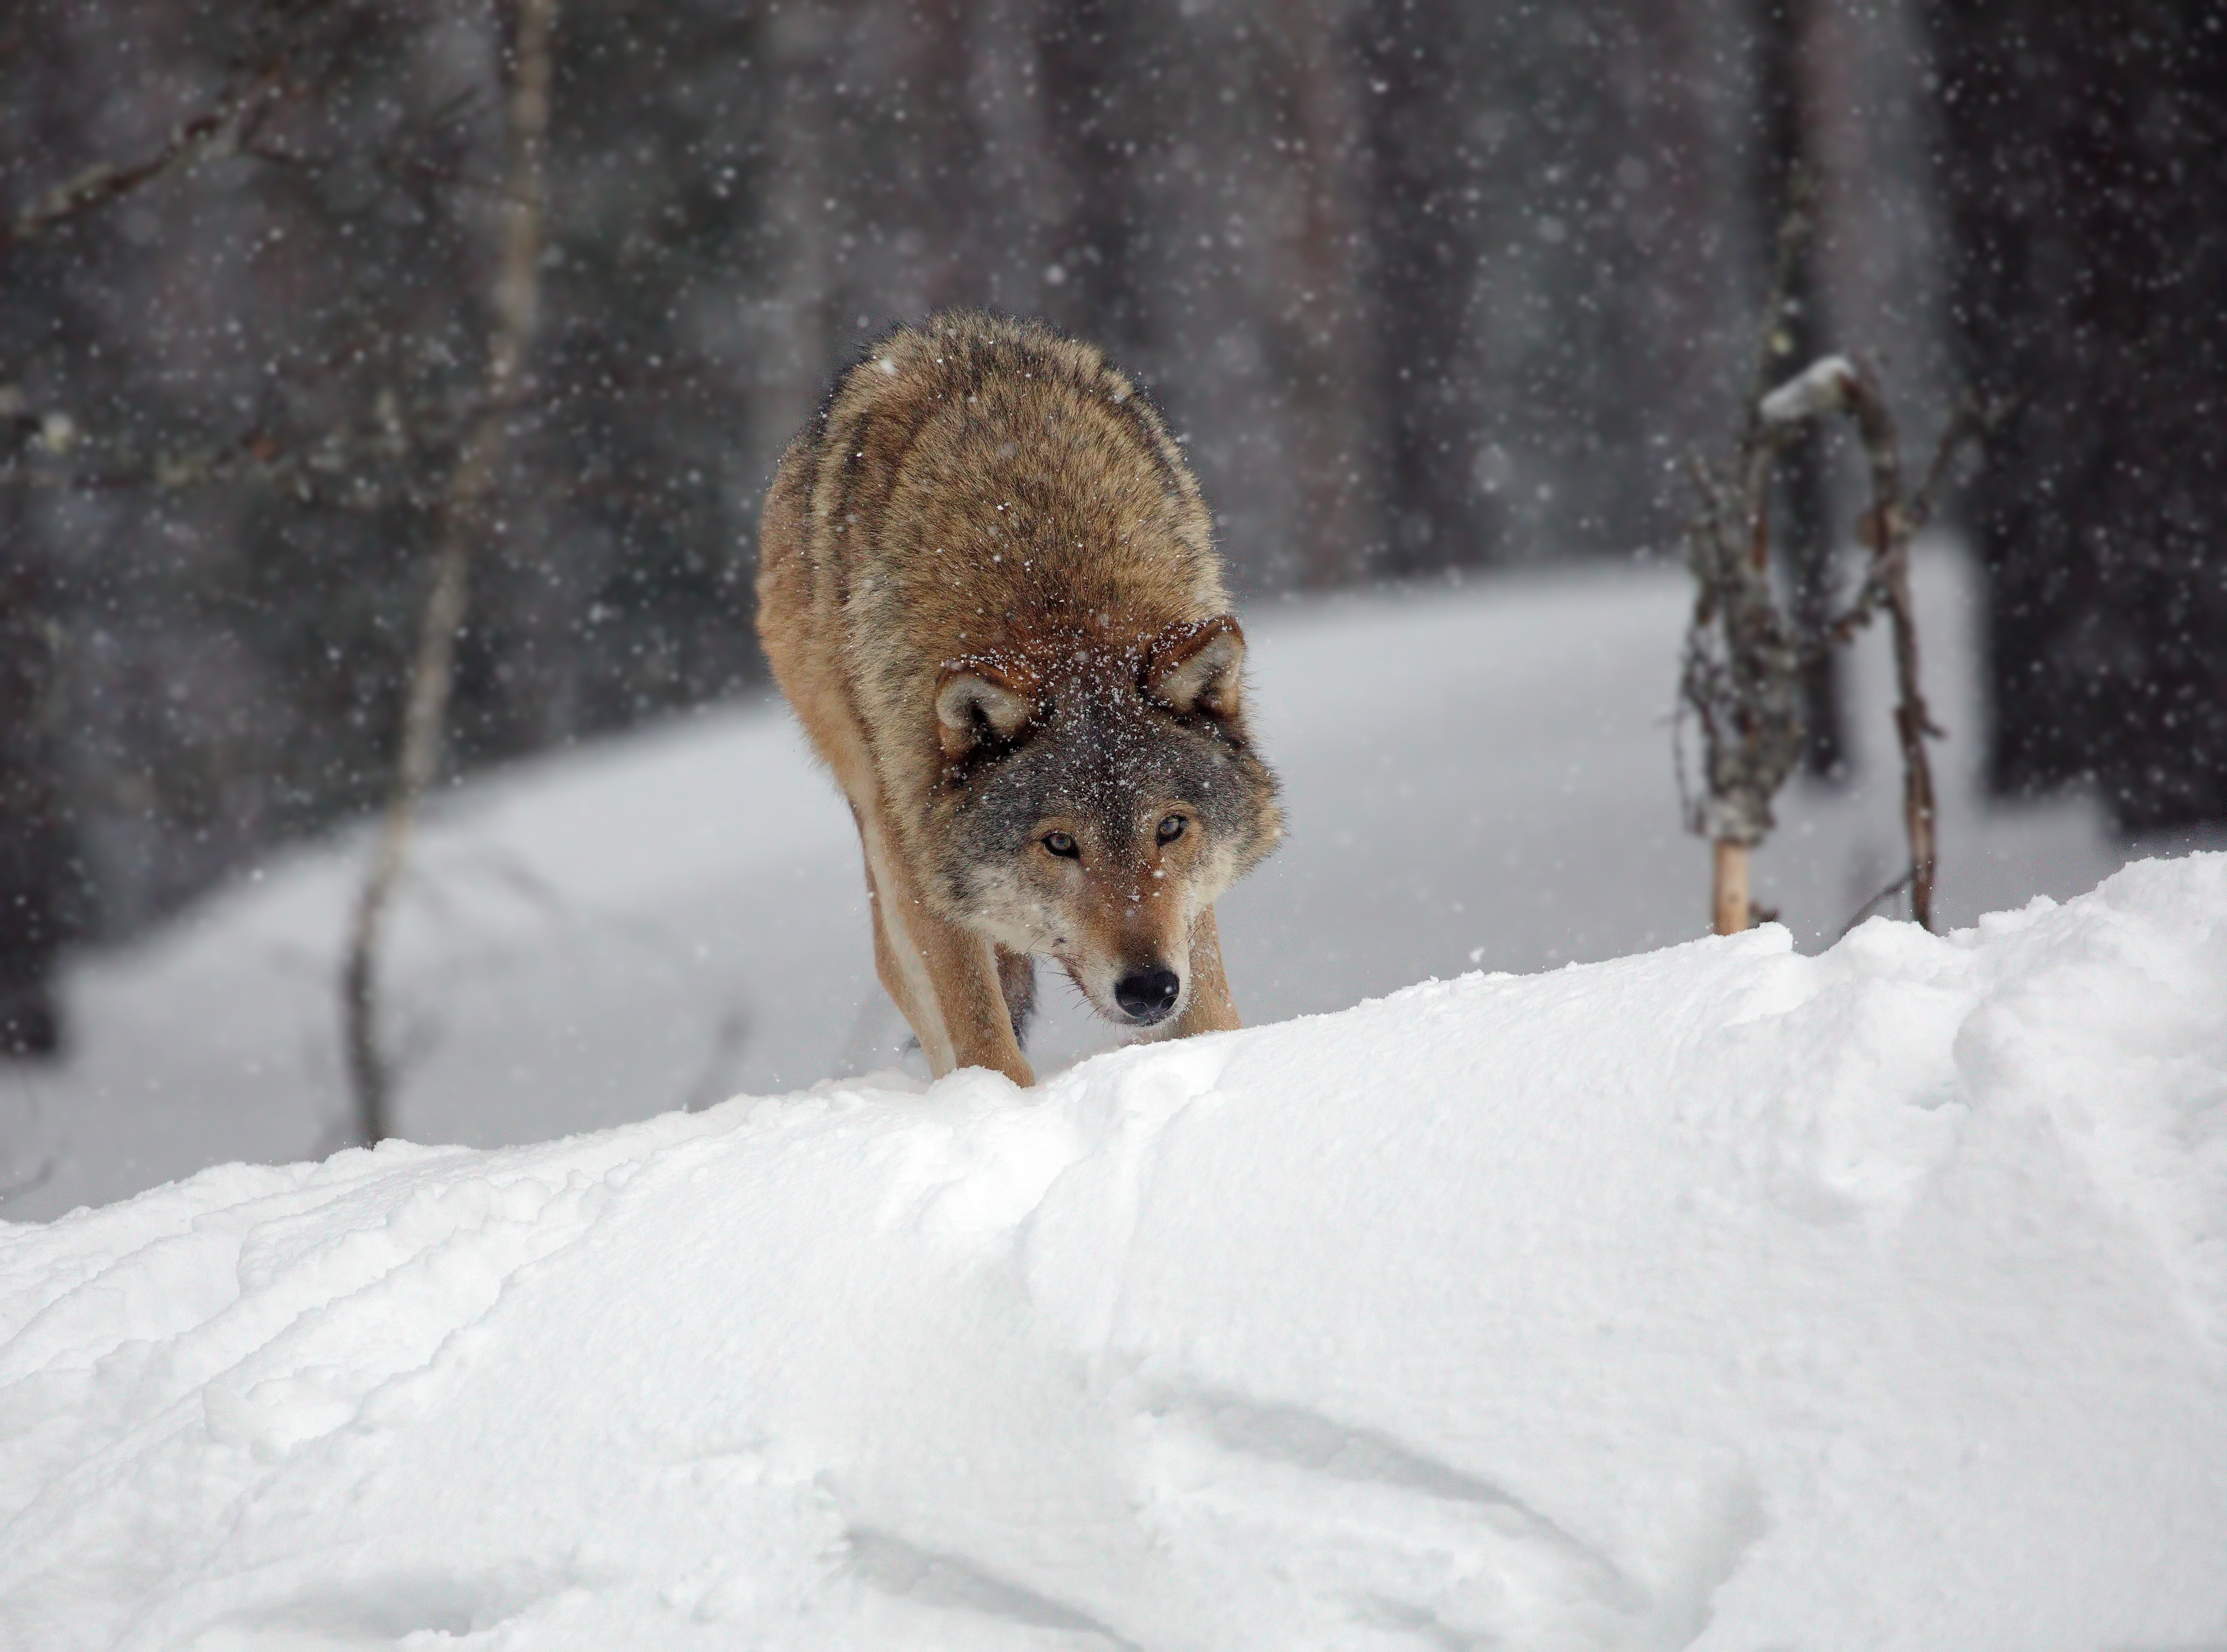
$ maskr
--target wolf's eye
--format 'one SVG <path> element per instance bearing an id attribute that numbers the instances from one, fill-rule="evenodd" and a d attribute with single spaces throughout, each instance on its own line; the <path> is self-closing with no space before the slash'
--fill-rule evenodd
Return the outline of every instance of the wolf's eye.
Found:
<path id="1" fill-rule="evenodd" d="M 1187 825 L 1187 818 L 1179 813 L 1173 813 L 1163 819 L 1157 830 L 1157 839 L 1162 845 L 1171 843 L 1182 835 Z"/>
<path id="2" fill-rule="evenodd" d="M 1041 841 L 1047 851 L 1055 856 L 1071 858 L 1079 858 L 1078 845 L 1072 835 L 1063 831 L 1055 831 L 1047 834 Z"/>

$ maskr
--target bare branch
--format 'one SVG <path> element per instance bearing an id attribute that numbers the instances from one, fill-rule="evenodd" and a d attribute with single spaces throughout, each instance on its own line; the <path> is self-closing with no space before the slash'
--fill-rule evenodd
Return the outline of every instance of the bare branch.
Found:
<path id="1" fill-rule="evenodd" d="M 407 692 L 394 781 L 369 870 L 354 911 L 342 981 L 345 1042 L 361 1139 L 369 1145 L 386 1137 L 390 1126 L 392 1071 L 378 1036 L 376 965 L 381 936 L 424 794 L 436 776 L 454 676 L 454 653 L 467 609 L 471 551 L 490 532 L 490 508 L 513 416 L 525 390 L 525 367 L 538 321 L 540 265 L 546 218 L 546 144 L 557 0 L 519 0 L 509 100 L 511 178 L 505 205 L 501 260 L 493 290 L 494 315 L 481 409 L 468 428 L 448 488 L 429 594 Z"/>
<path id="2" fill-rule="evenodd" d="M 0 387 L 0 425 L 11 424 L 24 435 L 16 451 L 0 450 L 0 487 L 96 494 L 145 490 L 172 494 L 240 482 L 282 489 L 300 501 L 347 510 L 380 509 L 398 497 L 417 506 L 432 502 L 415 475 L 431 456 L 453 447 L 460 430 L 477 416 L 479 397 L 406 402 L 389 390 L 377 393 L 367 415 L 316 431 L 281 433 L 258 423 L 225 440 L 159 448 L 150 453 L 82 429 L 62 413 L 12 414 L 11 387 Z"/>
<path id="3" fill-rule="evenodd" d="M 1906 870 L 1862 903 L 1836 934 L 1835 941 L 1845 939 L 1867 916 L 1878 908 L 1910 887 L 1913 879 L 1913 871 Z"/>
<path id="4" fill-rule="evenodd" d="M 1933 723 L 1920 684 L 1916 622 L 1909 581 L 1909 545 L 1913 526 L 1905 497 L 1896 431 L 1874 374 L 1860 363 L 1843 380 L 1847 404 L 1868 461 L 1873 497 L 1861 525 L 1873 552 L 1866 589 L 1890 616 L 1898 698 L 1893 715 L 1905 770 L 1904 816 L 1911 854 L 1910 882 L 1913 917 L 1924 928 L 1931 928 L 1937 858 L 1936 795 L 1925 740 L 1943 734 Z"/>
<path id="5" fill-rule="evenodd" d="M 2009 398 L 1986 399 L 1969 392 L 1959 403 L 1939 438 L 1924 480 L 1906 512 L 1911 533 L 1920 533 L 1930 521 L 1953 463 L 1966 444 L 1984 444 L 2012 411 L 2015 403 Z"/>
<path id="6" fill-rule="evenodd" d="M 253 129 L 284 94 L 286 57 L 283 51 L 251 75 L 233 80 L 209 109 L 175 125 L 160 146 L 136 163 L 122 165 L 105 161 L 96 163 L 55 186 L 10 220 L 0 221 L 0 254 L 36 239 L 64 221 L 107 205 L 168 174 L 233 152 L 252 137 Z"/>
<path id="7" fill-rule="evenodd" d="M 306 76 L 297 72 L 303 61 L 316 55 L 319 29 L 337 17 L 362 14 L 361 0 L 265 0 L 252 29 L 256 47 L 237 63 L 209 106 L 178 122 L 152 151 L 131 163 L 99 160 L 61 182 L 11 217 L 0 217 L 0 256 L 38 239 L 67 221 L 104 207 L 158 180 L 207 161 L 237 154 L 265 155 L 258 140 L 263 127 L 282 106 L 316 92 L 329 77 L 338 61 L 332 37 L 324 39 L 322 66 Z"/>
<path id="8" fill-rule="evenodd" d="M 1748 892 L 1748 854 L 1773 826 L 1771 800 L 1790 772 L 1801 746 L 1800 674 L 1805 663 L 1851 636 L 1884 608 L 1891 618 L 1898 697 L 1894 714 L 1905 775 L 1904 809 L 1913 916 L 1930 928 L 1937 856 L 1935 792 L 1925 740 L 1940 737 L 1922 692 L 1909 567 L 1909 541 L 1928 517 L 1957 451 L 1999 422 L 2005 410 L 1968 399 L 1948 424 L 1918 495 L 1907 494 L 1895 426 L 1874 373 L 1859 359 L 1828 354 L 1790 377 L 1777 379 L 1772 363 L 1783 351 L 1786 282 L 1806 229 L 1806 192 L 1797 188 L 1797 202 L 1780 230 L 1779 257 L 1758 354 L 1757 383 L 1730 471 L 1721 475 L 1698 461 L 1694 468 L 1701 503 L 1687 533 L 1688 555 L 1698 590 L 1681 666 L 1681 698 L 1703 729 L 1705 792 L 1697 803 L 1687 799 L 1682 756 L 1676 756 L 1689 828 L 1714 839 L 1713 921 L 1719 934 L 1746 928 L 1753 915 Z M 1872 501 L 1860 526 L 1872 555 L 1857 599 L 1819 635 L 1800 638 L 1771 584 L 1770 482 L 1780 450 L 1807 424 L 1835 414 L 1853 423 L 1870 472 Z M 1726 507 L 1736 497 L 1737 521 Z"/>

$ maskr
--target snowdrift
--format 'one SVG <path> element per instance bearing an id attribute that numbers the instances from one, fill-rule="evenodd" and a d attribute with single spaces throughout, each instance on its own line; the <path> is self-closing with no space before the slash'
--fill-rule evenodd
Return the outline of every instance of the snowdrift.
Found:
<path id="1" fill-rule="evenodd" d="M 2227 856 L 2140 864 L 2064 907 L 2043 902 L 1944 939 L 1878 920 L 1813 959 L 1774 929 L 1546 974 L 1433 982 L 1343 1013 L 1093 1058 L 1028 1094 L 976 1072 L 916 1093 L 863 1081 L 501 1151 L 387 1146 L 290 1168 L 227 1167 L 43 1227 L 0 1226 L 0 1643 L 11 1648 L 2092 1648 L 2217 1642 L 2227 1610 Z"/>

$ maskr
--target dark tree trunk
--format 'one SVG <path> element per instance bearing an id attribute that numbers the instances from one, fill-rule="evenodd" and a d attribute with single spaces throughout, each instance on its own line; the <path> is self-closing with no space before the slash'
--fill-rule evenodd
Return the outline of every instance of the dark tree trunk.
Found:
<path id="1" fill-rule="evenodd" d="M 1805 0 L 1757 0 L 1755 18 L 1759 125 L 1758 195 L 1765 248 L 1776 246 L 1777 228 L 1795 207 L 1796 181 L 1818 175 L 1803 66 Z M 1781 456 L 1777 486 L 1778 541 L 1785 551 L 1796 623 L 1809 636 L 1821 635 L 1834 611 L 1835 531 L 1823 427 L 1811 424 L 1791 440 Z M 1803 763 L 1812 775 L 1828 776 L 1840 772 L 1845 762 L 1838 654 L 1830 648 L 1816 648 L 1803 673 Z M 1780 359 L 1790 374 L 1817 358 L 1828 346 L 1821 322 L 1821 289 L 1815 269 L 1817 238 L 1801 237 L 1786 283 L 1787 312 L 1782 316 Z"/>
<path id="2" fill-rule="evenodd" d="M 20 530 L 21 497 L 0 497 L 0 1057 L 53 1056 L 60 1050 L 62 1028 L 53 981 L 75 867 L 73 838 L 63 813 L 52 725 L 55 624 L 47 588 Z"/>
<path id="3" fill-rule="evenodd" d="M 1486 558 L 1497 549 L 1496 526 L 1480 517 L 1471 475 L 1480 421 L 1474 405 L 1469 317 L 1474 275 L 1486 252 L 1481 216 L 1474 202 L 1474 171 L 1462 141 L 1474 102 L 1462 73 L 1468 42 L 1459 0 L 1371 0 L 1360 18 L 1369 95 L 1365 114 L 1376 348 L 1387 545 L 1382 570 L 1396 577 Z"/>
<path id="4" fill-rule="evenodd" d="M 2123 829 L 2160 829 L 2227 818 L 2227 39 L 2217 5 L 2154 0 L 2105 7 L 2027 0 L 1941 0 L 1932 10 L 1945 112 L 1944 175 L 1957 248 L 1954 310 L 1969 375 L 2020 398 L 1976 485 L 1970 513 L 1988 574 L 1994 786 L 2016 794 L 2092 776 Z"/>
<path id="5" fill-rule="evenodd" d="M 1052 296 L 1047 307 L 1077 334 L 1101 344 L 1126 367 L 1150 345 L 1144 299 L 1150 277 L 1140 244 L 1150 214 L 1137 176 L 1137 156 L 1156 111 L 1139 107 L 1139 70 L 1149 59 L 1150 17 L 1140 29 L 1137 0 L 1075 0 L 1069 5 L 1048 9 L 1039 44 L 1051 144 L 1067 183 L 1064 214 L 1051 231 L 1052 251 L 1067 290 Z"/>

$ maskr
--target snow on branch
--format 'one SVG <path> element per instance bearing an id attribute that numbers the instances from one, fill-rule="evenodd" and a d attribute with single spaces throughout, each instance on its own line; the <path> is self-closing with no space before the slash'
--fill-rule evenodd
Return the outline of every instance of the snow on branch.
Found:
<path id="1" fill-rule="evenodd" d="M 1761 398 L 1758 409 L 1763 425 L 1776 431 L 1844 408 L 1859 374 L 1855 365 L 1847 357 L 1837 354 L 1825 356 Z"/>

